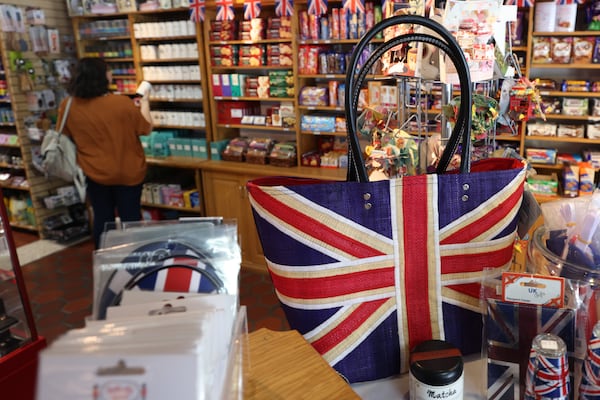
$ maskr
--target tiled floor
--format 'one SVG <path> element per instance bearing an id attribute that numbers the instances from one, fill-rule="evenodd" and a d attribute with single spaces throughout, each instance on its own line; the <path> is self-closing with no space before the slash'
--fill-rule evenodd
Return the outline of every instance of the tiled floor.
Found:
<path id="1" fill-rule="evenodd" d="M 29 299 L 35 318 L 38 334 L 43 336 L 50 342 L 69 329 L 81 327 L 85 324 L 83 319 L 91 313 L 93 287 L 92 268 L 93 243 L 86 241 L 23 266 L 22 270 L 26 283 Z M 268 275 L 242 270 L 240 282 L 240 303 L 248 308 L 248 330 L 252 331 L 264 327 L 274 330 L 287 330 L 289 328 L 274 292 Z M 28 233 L 12 231 L 17 246 L 37 240 L 37 236 Z"/>

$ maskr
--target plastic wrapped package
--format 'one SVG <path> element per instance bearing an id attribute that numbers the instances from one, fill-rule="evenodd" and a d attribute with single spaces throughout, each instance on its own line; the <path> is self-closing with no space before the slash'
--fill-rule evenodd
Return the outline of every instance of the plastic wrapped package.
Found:
<path id="1" fill-rule="evenodd" d="M 237 237 L 237 225 L 231 221 L 215 224 L 199 222 L 201 223 L 184 223 L 173 226 L 165 225 L 164 229 L 151 229 L 156 235 L 149 234 L 141 229 L 132 229 L 129 242 L 98 250 L 94 253 L 94 290 L 93 319 L 104 319 L 108 307 L 119 304 L 123 291 L 131 289 L 170 292 L 190 292 L 238 294 L 238 281 L 241 258 Z M 121 233 L 121 242 L 126 240 L 128 229 Z"/>

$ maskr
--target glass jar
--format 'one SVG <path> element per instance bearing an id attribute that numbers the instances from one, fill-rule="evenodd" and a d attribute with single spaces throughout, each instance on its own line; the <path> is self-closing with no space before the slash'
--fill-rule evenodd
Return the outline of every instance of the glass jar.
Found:
<path id="1" fill-rule="evenodd" d="M 528 246 L 528 253 L 527 270 L 532 273 L 537 273 L 542 275 L 559 276 L 571 279 L 587 282 L 595 289 L 600 289 L 600 270 L 595 270 L 572 263 L 563 259 L 547 248 L 546 241 L 549 237 L 549 233 L 544 226 L 540 226 L 533 233 Z"/>

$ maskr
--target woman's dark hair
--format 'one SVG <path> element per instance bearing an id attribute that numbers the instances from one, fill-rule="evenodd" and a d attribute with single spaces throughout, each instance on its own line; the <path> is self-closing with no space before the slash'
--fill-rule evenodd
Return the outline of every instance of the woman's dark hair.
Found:
<path id="1" fill-rule="evenodd" d="M 85 98 L 91 98 L 101 96 L 109 92 L 109 84 L 107 76 L 107 64 L 103 59 L 99 58 L 86 57 L 79 60 L 75 69 L 75 72 L 68 89 L 69 94 L 76 97 Z"/>

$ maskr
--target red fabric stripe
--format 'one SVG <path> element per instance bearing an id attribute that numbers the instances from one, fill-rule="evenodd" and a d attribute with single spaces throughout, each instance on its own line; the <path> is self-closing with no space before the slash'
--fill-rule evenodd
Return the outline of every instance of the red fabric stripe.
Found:
<path id="1" fill-rule="evenodd" d="M 346 318 L 345 318 L 332 330 L 321 338 L 311 343 L 314 348 L 322 355 L 333 348 L 349 336 L 349 334 L 359 329 L 360 325 L 373 315 L 381 305 L 387 301 L 387 299 L 382 299 L 363 303 Z"/>
<path id="2" fill-rule="evenodd" d="M 464 227 L 440 242 L 442 244 L 466 243 L 472 240 L 488 230 L 505 217 L 512 208 L 521 200 L 522 194 L 522 185 L 520 188 L 514 192 L 503 202 L 497 206 L 490 212 L 481 216 L 479 219 L 471 221 Z"/>
<path id="3" fill-rule="evenodd" d="M 271 270 L 271 276 L 274 286 L 282 295 L 299 299 L 318 299 L 350 294 L 378 288 L 394 287 L 394 267 L 389 268 L 342 274 L 329 277 L 309 278 L 289 278 L 278 275 Z"/>
<path id="4" fill-rule="evenodd" d="M 442 275 L 446 274 L 476 272 L 480 272 L 484 268 L 495 268 L 506 265 L 513 258 L 513 246 L 511 242 L 511 245 L 499 250 L 481 254 L 462 254 L 450 256 L 443 256 L 441 259 L 441 271 Z"/>
<path id="5" fill-rule="evenodd" d="M 454 290 L 459 293 L 478 299 L 480 298 L 481 290 L 481 285 L 478 283 L 469 283 L 471 284 L 452 285 L 448 285 L 447 287 Z"/>
<path id="6" fill-rule="evenodd" d="M 433 222 L 428 220 L 428 194 L 427 176 L 419 176 L 411 178 L 411 184 L 403 186 L 402 198 L 404 225 L 404 238 L 400 238 L 406 245 L 404 249 L 404 264 L 406 269 L 404 279 L 404 287 L 406 303 L 407 325 L 409 336 L 409 348 L 413 348 L 417 344 L 432 338 L 430 311 L 428 299 L 429 295 L 428 278 L 428 266 L 429 250 L 427 245 L 429 229 Z"/>
<path id="7" fill-rule="evenodd" d="M 164 291 L 177 292 L 185 292 L 189 291 L 189 287 L 193 271 L 191 269 L 185 268 L 172 267 L 167 269 L 167 275 L 165 280 Z"/>
<path id="8" fill-rule="evenodd" d="M 252 194 L 256 202 L 271 213 L 297 229 L 312 236 L 317 240 L 322 241 L 328 244 L 334 248 L 338 249 L 358 258 L 364 258 L 382 255 L 383 253 L 366 245 L 359 241 L 338 231 L 327 225 L 288 206 L 274 197 L 261 190 L 253 190 Z"/>

